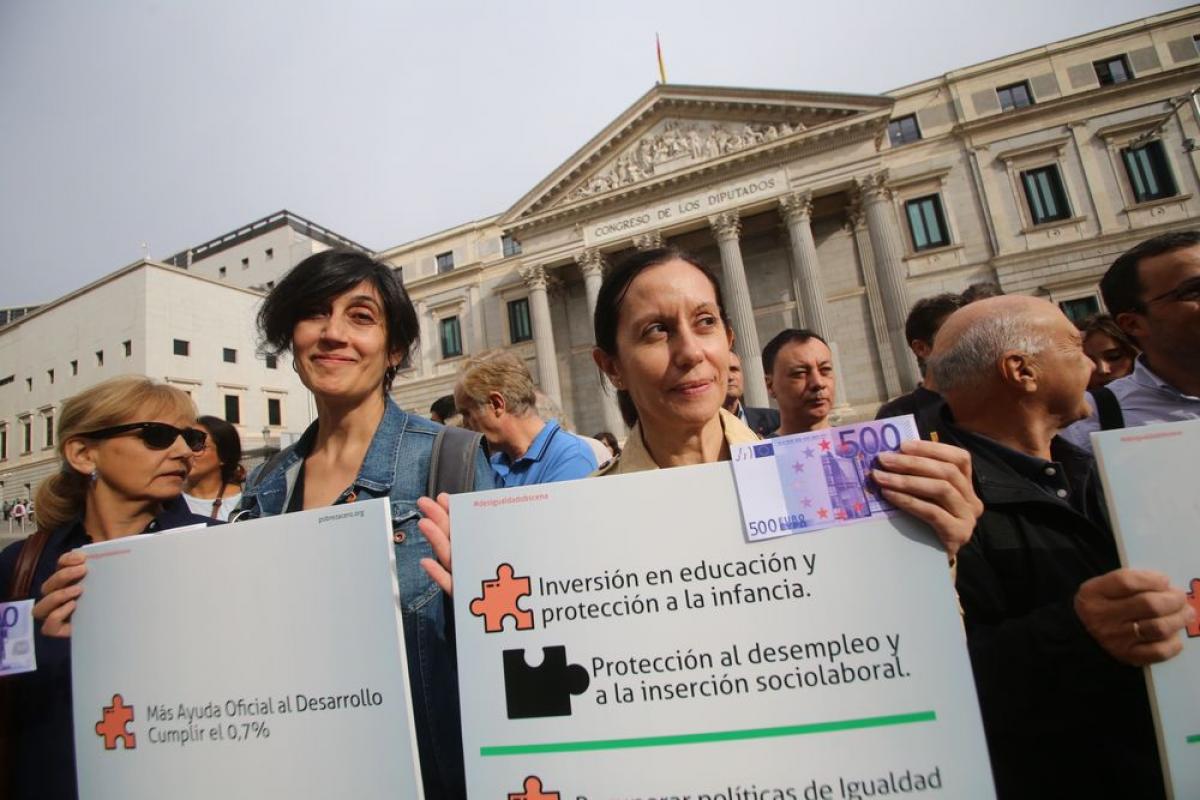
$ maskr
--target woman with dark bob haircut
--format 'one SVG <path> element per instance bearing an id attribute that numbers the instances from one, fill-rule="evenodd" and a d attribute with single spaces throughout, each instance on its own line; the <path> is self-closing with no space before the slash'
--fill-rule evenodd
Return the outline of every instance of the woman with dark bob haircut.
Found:
<path id="1" fill-rule="evenodd" d="M 734 333 L 726 316 L 718 279 L 697 259 L 670 247 L 637 252 L 615 266 L 606 276 L 598 294 L 594 320 L 596 346 L 592 355 L 603 374 L 615 388 L 624 417 L 632 426 L 621 455 L 597 472 L 600 476 L 729 460 L 732 446 L 759 440 L 752 430 L 723 408 Z M 873 476 L 887 500 L 930 525 L 952 557 L 968 540 L 983 509 L 971 483 L 971 459 L 964 449 L 927 441 L 904 441 L 901 453 L 881 454 Z M 449 515 L 439 514 L 426 529 L 439 559 L 424 566 L 446 591 L 451 589 Z"/>
<path id="2" fill-rule="evenodd" d="M 393 269 L 355 250 L 330 250 L 308 257 L 289 272 L 268 295 L 257 318 L 266 349 L 280 355 L 289 352 L 302 382 L 313 393 L 318 417 L 300 439 L 249 477 L 236 518 L 267 516 L 381 497 L 390 499 L 413 711 L 426 798 L 465 797 L 455 658 L 445 608 L 438 589 L 421 568 L 419 560 L 433 553 L 418 525 L 423 509 L 442 507 L 425 497 L 433 442 L 441 426 L 401 410 L 388 394 L 392 381 L 412 349 L 419 330 L 417 314 Z M 494 484 L 490 467 L 481 449 L 475 458 L 476 488 L 491 488 Z"/>

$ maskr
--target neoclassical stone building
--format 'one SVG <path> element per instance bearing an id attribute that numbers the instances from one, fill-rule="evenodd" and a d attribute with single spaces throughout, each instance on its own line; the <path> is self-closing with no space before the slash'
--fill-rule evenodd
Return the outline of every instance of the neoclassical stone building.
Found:
<path id="1" fill-rule="evenodd" d="M 697 254 L 720 273 L 752 404 L 767 404 L 759 357 L 760 345 L 785 326 L 807 326 L 835 343 L 843 416 L 869 416 L 881 401 L 910 389 L 919 378 L 903 337 L 903 322 L 912 301 L 982 280 L 1054 300 L 1074 317 L 1100 308 L 1096 280 L 1115 256 L 1135 242 L 1165 230 L 1190 226 L 1200 210 L 1199 112 L 1192 93 L 1200 86 L 1200 9 L 1190 7 L 978 64 L 881 95 L 657 85 L 503 213 L 384 251 L 379 255 L 401 269 L 422 317 L 423 344 L 394 390 L 402 406 L 424 412 L 434 398 L 450 391 L 461 358 L 489 347 L 511 347 L 526 357 L 544 392 L 558 398 L 580 431 L 624 430 L 593 363 L 591 316 L 604 268 L 630 250 L 666 242 Z"/>

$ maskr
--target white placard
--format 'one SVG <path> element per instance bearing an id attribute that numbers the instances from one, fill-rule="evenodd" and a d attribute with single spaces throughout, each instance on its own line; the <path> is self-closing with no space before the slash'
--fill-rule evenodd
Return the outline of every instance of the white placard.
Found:
<path id="1" fill-rule="evenodd" d="M 726 463 L 453 496 L 456 628 L 469 796 L 474 800 L 520 795 L 578 800 L 685 797 L 728 800 L 880 796 L 989 798 L 994 790 L 964 634 L 945 556 L 929 529 L 909 518 L 879 519 L 752 544 L 745 543 L 731 465 Z"/>
<path id="2" fill-rule="evenodd" d="M 126 538 L 89 546 L 84 593 L 73 618 L 72 654 L 76 755 L 81 799 L 290 797 L 403 798 L 421 796 L 394 562 L 390 507 L 380 499 L 217 527 Z"/>
<path id="3" fill-rule="evenodd" d="M 1166 662 L 1153 665 L 1146 671 L 1169 794 L 1178 799 L 1200 797 L 1200 591 L 1200 497 L 1194 465 L 1200 449 L 1200 421 L 1152 425 L 1091 434 L 1123 566 L 1158 570 L 1168 575 L 1172 584 L 1186 589 L 1198 619 L 1185 631 L 1183 653 Z"/>

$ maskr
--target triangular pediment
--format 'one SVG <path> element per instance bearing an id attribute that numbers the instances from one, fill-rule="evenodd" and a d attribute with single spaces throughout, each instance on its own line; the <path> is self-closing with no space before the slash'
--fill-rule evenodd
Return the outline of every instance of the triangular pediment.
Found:
<path id="1" fill-rule="evenodd" d="M 880 96 L 662 85 L 656 86 L 522 198 L 498 220 L 501 227 L 516 226 L 533 219 L 616 199 L 627 192 L 639 191 L 661 182 L 686 178 L 688 174 L 796 142 L 819 132 L 839 128 L 867 118 L 879 125 L 885 120 L 894 100 Z"/>

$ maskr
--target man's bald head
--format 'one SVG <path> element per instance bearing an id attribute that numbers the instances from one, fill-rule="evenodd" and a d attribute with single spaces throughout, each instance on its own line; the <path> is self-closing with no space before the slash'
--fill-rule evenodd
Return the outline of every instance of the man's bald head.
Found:
<path id="1" fill-rule="evenodd" d="M 979 300 L 952 313 L 939 331 L 929 360 L 932 376 L 940 392 L 950 394 L 967 389 L 979 389 L 1001 380 L 1000 364 L 1005 354 L 1016 351 L 1034 357 L 1050 345 L 1054 331 L 1064 323 L 1071 325 L 1058 308 L 1047 300 L 1021 295 L 1007 295 Z"/>

